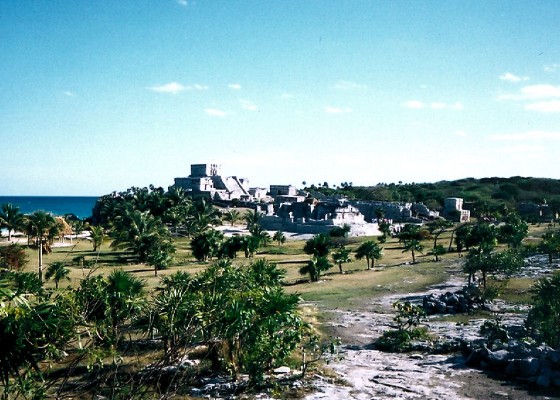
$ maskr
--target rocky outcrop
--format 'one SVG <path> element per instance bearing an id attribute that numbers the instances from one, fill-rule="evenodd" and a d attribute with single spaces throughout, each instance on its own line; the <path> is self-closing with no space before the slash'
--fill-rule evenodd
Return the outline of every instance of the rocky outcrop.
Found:
<path id="1" fill-rule="evenodd" d="M 506 345 L 500 347 L 494 350 L 490 350 L 485 344 L 479 347 L 470 345 L 467 351 L 467 358 L 466 363 L 471 367 L 494 371 L 502 374 L 508 378 L 512 378 L 528 382 L 536 385 L 541 388 L 560 388 L 560 350 L 555 350 L 546 346 L 530 346 L 524 343 L 512 340 Z"/>

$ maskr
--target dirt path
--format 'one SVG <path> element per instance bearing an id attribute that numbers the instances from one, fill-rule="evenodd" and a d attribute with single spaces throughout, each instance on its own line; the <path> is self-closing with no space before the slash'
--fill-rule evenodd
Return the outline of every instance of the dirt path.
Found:
<path id="1" fill-rule="evenodd" d="M 342 340 L 341 353 L 342 359 L 333 362 L 329 365 L 347 385 L 343 385 L 318 377 L 315 383 L 316 392 L 305 398 L 309 400 L 322 399 L 489 399 L 523 399 L 547 398 L 531 394 L 524 388 L 491 378 L 483 373 L 464 366 L 464 357 L 457 355 L 434 355 L 385 353 L 368 348 L 371 343 L 390 327 L 394 313 L 391 306 L 395 301 L 405 297 L 413 301 L 418 301 L 426 294 L 458 290 L 463 284 L 462 276 L 453 274 L 444 284 L 433 287 L 423 293 L 393 294 L 369 300 L 360 310 L 326 310 L 332 317 L 329 329 Z M 475 320 L 464 326 L 446 322 L 428 321 L 427 325 L 430 331 L 440 336 L 472 338 L 478 337 L 478 331 L 481 321 Z"/>

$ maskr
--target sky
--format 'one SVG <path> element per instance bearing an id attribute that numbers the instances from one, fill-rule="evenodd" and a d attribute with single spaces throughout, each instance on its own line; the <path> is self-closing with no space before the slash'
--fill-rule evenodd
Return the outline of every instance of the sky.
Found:
<path id="1" fill-rule="evenodd" d="M 560 178 L 560 3 L 556 0 L 523 1 L 441 0 L 89 0 L 2 0 L 0 4 L 0 195 L 74 195 L 95 196 L 152 184 L 167 188 L 175 177 L 189 176 L 191 163 L 220 163 L 223 175 L 247 178 L 253 188 L 273 184 L 351 183 L 358 185 L 397 182 L 432 182 L 465 178 L 524 176 Z"/>

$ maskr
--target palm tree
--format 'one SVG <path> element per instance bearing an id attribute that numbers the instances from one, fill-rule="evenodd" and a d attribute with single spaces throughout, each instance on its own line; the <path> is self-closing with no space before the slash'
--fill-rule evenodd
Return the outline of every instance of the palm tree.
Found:
<path id="1" fill-rule="evenodd" d="M 351 262 L 351 258 L 349 257 L 350 251 L 350 250 L 343 247 L 344 248 L 341 248 L 337 251 L 332 254 L 333 263 L 334 262 L 338 265 L 340 273 L 341 274 L 343 273 L 342 268 L 342 264 Z"/>
<path id="2" fill-rule="evenodd" d="M 55 289 L 58 290 L 59 282 L 64 279 L 70 280 L 69 276 L 70 270 L 66 268 L 63 262 L 58 261 L 50 264 L 46 272 L 45 276 L 46 280 L 54 279 L 55 285 Z"/>
<path id="3" fill-rule="evenodd" d="M 90 236 L 92 240 L 93 247 L 93 251 L 96 252 L 101 246 L 102 245 L 105 238 L 105 234 L 104 230 L 102 226 L 98 225 L 99 226 L 92 226 L 89 228 L 90 234 Z"/>
<path id="4" fill-rule="evenodd" d="M 38 246 L 38 258 L 39 262 L 38 271 L 40 281 L 42 282 L 43 274 L 43 248 L 47 243 L 46 242 L 50 234 L 52 234 L 53 227 L 57 227 L 56 221 L 52 215 L 43 211 L 36 211 L 28 217 L 29 227 L 31 236 L 36 237 Z"/>
<path id="5" fill-rule="evenodd" d="M 327 257 L 331 248 L 333 246 L 331 237 L 325 234 L 319 234 L 306 241 L 303 249 L 305 253 L 311 255 L 315 258 L 323 257 Z"/>
<path id="6" fill-rule="evenodd" d="M 169 231 L 159 218 L 153 216 L 147 212 L 141 212 L 137 210 L 128 210 L 122 217 L 115 220 L 110 236 L 114 239 L 110 246 L 114 249 L 123 249 L 131 252 L 137 256 L 140 262 L 146 262 L 149 255 L 161 242 L 170 240 L 170 235 Z"/>
<path id="7" fill-rule="evenodd" d="M 13 231 L 23 228 L 24 216 L 19 210 L 19 207 L 10 203 L 1 205 L 0 216 L 0 227 L 5 227 L 8 231 L 8 241 L 11 241 L 11 236 Z"/>
<path id="8" fill-rule="evenodd" d="M 308 263 L 302 267 L 301 267 L 299 271 L 301 275 L 309 274 L 311 282 L 315 282 L 319 281 L 322 272 L 327 270 L 331 268 L 332 266 L 329 261 L 327 257 L 323 256 L 319 257 L 315 257 L 308 261 Z"/>
<path id="9" fill-rule="evenodd" d="M 380 247 L 376 242 L 372 241 L 366 241 L 361 244 L 356 250 L 355 258 L 359 259 L 366 258 L 367 266 L 367 270 L 373 269 L 375 260 L 380 260 L 382 257 L 382 252 L 383 248 Z M 371 260 L 371 269 L 370 267 L 370 259 Z"/>
<path id="10" fill-rule="evenodd" d="M 259 225 L 263 215 L 256 210 L 255 209 L 252 213 L 248 212 L 245 214 L 244 218 L 246 222 L 248 231 L 249 230 L 250 232 L 252 228 Z"/>
<path id="11" fill-rule="evenodd" d="M 118 342 L 120 335 L 120 326 L 124 321 L 133 317 L 141 312 L 144 301 L 144 281 L 123 270 L 114 270 L 107 278 L 105 290 L 109 306 L 108 315 L 108 321 L 114 341 Z"/>
<path id="12" fill-rule="evenodd" d="M 286 238 L 283 232 L 282 231 L 279 231 L 275 232 L 272 238 L 272 240 L 276 241 L 278 244 L 279 245 L 285 243 L 286 239 Z"/>
<path id="13" fill-rule="evenodd" d="M 226 213 L 223 215 L 223 219 L 226 221 L 231 223 L 231 226 L 233 226 L 236 221 L 239 220 L 240 216 L 240 214 L 238 210 L 232 209 L 228 209 Z"/>

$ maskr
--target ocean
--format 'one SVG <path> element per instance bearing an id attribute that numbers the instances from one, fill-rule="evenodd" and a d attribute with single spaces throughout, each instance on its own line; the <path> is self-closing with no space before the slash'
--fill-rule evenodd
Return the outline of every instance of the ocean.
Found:
<path id="1" fill-rule="evenodd" d="M 92 216 L 92 210 L 98 197 L 60 196 L 0 196 L 0 205 L 10 203 L 20 207 L 19 211 L 25 214 L 29 214 L 39 210 L 45 211 L 51 213 L 56 216 L 61 216 L 72 213 L 81 219 Z"/>

